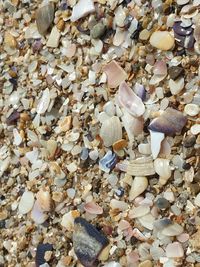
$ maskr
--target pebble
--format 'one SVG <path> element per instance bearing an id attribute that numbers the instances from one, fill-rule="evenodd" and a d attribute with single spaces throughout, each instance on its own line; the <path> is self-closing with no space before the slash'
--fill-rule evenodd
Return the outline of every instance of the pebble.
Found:
<path id="1" fill-rule="evenodd" d="M 176 66 L 172 66 L 168 69 L 168 73 L 171 79 L 174 80 L 175 80 L 181 76 L 184 75 L 184 69 L 182 67 Z"/>
<path id="2" fill-rule="evenodd" d="M 184 256 L 184 251 L 182 245 L 178 242 L 173 242 L 175 243 L 168 244 L 166 248 L 166 256 L 169 258 L 179 258 Z"/>
<path id="3" fill-rule="evenodd" d="M 104 26 L 102 23 L 97 23 L 91 30 L 91 36 L 92 38 L 97 39 L 103 36 L 106 30 L 105 24 Z"/>
<path id="4" fill-rule="evenodd" d="M 194 201 L 194 203 L 196 206 L 200 207 L 200 192 L 196 197 Z"/>
<path id="5" fill-rule="evenodd" d="M 147 29 L 145 29 L 141 31 L 139 35 L 139 39 L 144 40 L 145 41 L 149 39 L 150 33 Z"/>
<path id="6" fill-rule="evenodd" d="M 42 7 L 37 10 L 36 15 L 36 22 L 39 33 L 43 35 L 45 34 L 51 25 L 53 21 L 54 17 L 54 5 L 51 1 L 49 4 Z"/>
<path id="7" fill-rule="evenodd" d="M 172 95 L 176 95 L 180 93 L 184 87 L 184 78 L 179 78 L 181 79 L 178 79 L 175 81 L 171 79 L 169 81 L 169 87 L 172 94 Z"/>
<path id="8" fill-rule="evenodd" d="M 183 227 L 180 225 L 176 223 L 172 224 L 171 224 L 163 229 L 162 232 L 163 235 L 168 236 L 175 236 L 179 235 L 183 233 Z"/>
<path id="9" fill-rule="evenodd" d="M 16 48 L 17 44 L 16 40 L 14 36 L 8 32 L 5 32 L 4 39 L 4 41 L 5 45 L 9 46 L 11 48 Z"/>
<path id="10" fill-rule="evenodd" d="M 173 36 L 167 31 L 157 31 L 153 33 L 150 38 L 150 44 L 154 47 L 158 49 L 166 51 L 172 49 L 175 41 Z"/>
<path id="11" fill-rule="evenodd" d="M 158 208 L 161 209 L 165 209 L 169 207 L 170 205 L 169 201 L 166 199 L 161 197 L 157 199 L 155 203 Z"/>
<path id="12" fill-rule="evenodd" d="M 74 222 L 73 242 L 74 250 L 76 255 L 80 261 L 84 266 L 93 266 L 93 265 L 101 251 L 106 247 L 109 243 L 108 239 L 101 233 L 91 224 L 84 219 L 80 217 L 77 217 Z"/>
<path id="13" fill-rule="evenodd" d="M 34 203 L 34 194 L 32 192 L 28 191 L 27 191 L 25 192 L 24 192 L 20 200 L 18 208 L 20 214 L 26 214 L 32 210 Z"/>
<path id="14" fill-rule="evenodd" d="M 46 45 L 48 46 L 46 47 L 50 47 L 54 48 L 58 47 L 61 34 L 55 25 L 52 29 Z"/>
<path id="15" fill-rule="evenodd" d="M 184 109 L 184 112 L 188 115 L 193 117 L 194 116 L 198 115 L 200 111 L 200 106 L 199 106 L 195 104 L 187 104 Z"/>
<path id="16" fill-rule="evenodd" d="M 196 137 L 194 135 L 190 135 L 186 137 L 183 141 L 183 146 L 187 148 L 192 147 L 195 145 L 196 141 Z"/>
<path id="17" fill-rule="evenodd" d="M 151 261 L 149 260 L 145 260 L 145 261 L 139 264 L 138 267 L 153 267 L 153 265 Z"/>

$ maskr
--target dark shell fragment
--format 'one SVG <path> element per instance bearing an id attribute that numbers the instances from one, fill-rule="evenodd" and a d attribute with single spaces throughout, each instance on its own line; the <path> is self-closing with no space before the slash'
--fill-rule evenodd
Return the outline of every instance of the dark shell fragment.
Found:
<path id="1" fill-rule="evenodd" d="M 84 219 L 80 217 L 79 217 L 75 219 L 74 224 L 73 242 L 74 248 L 76 255 L 81 263 L 86 267 L 90 267 L 94 266 L 94 264 L 103 248 L 107 246 L 109 243 L 108 239 L 91 224 Z"/>
<path id="2" fill-rule="evenodd" d="M 20 113 L 16 110 L 15 109 L 7 119 L 6 122 L 8 125 L 12 125 L 15 124 L 20 117 Z"/>
<path id="3" fill-rule="evenodd" d="M 184 69 L 181 67 L 177 66 L 173 66 L 169 68 L 168 72 L 171 79 L 175 80 L 181 76 L 184 75 Z"/>
<path id="4" fill-rule="evenodd" d="M 181 131 L 182 129 L 185 125 L 187 121 L 187 119 L 181 112 L 176 110 L 172 108 L 168 108 L 157 118 L 153 119 L 148 128 L 150 130 L 164 133 L 168 135 L 173 135 Z"/>
<path id="5" fill-rule="evenodd" d="M 193 32 L 193 28 L 192 27 L 188 27 L 186 28 L 181 26 L 181 21 L 177 21 L 177 23 L 176 21 L 173 27 L 174 32 L 179 35 L 184 36 L 189 35 Z"/>
<path id="6" fill-rule="evenodd" d="M 47 262 L 46 261 L 44 257 L 46 252 L 48 251 L 52 251 L 53 249 L 53 245 L 48 243 L 44 243 L 46 244 L 39 244 L 37 248 L 35 261 L 36 265 L 36 267 L 38 267 L 43 264 Z"/>

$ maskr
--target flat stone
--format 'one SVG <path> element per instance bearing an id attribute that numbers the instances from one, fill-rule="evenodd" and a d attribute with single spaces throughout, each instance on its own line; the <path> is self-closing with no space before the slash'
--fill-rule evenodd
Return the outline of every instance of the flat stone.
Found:
<path id="1" fill-rule="evenodd" d="M 175 80 L 181 76 L 184 75 L 184 69 L 181 67 L 177 66 L 173 66 L 169 68 L 168 71 L 169 75 L 172 80 Z"/>
<path id="2" fill-rule="evenodd" d="M 89 223 L 84 219 L 80 217 L 77 217 L 74 221 L 74 227 L 73 240 L 74 250 L 80 262 L 85 266 L 93 266 L 94 263 L 98 257 L 101 252 L 109 243 L 108 239 L 101 233 L 91 224 Z"/>
<path id="3" fill-rule="evenodd" d="M 48 46 L 46 47 L 50 47 L 54 48 L 58 47 L 61 34 L 60 33 L 56 26 L 55 25 L 52 29 L 52 30 L 49 37 L 46 45 Z"/>
<path id="4" fill-rule="evenodd" d="M 54 5 L 51 1 L 49 4 L 42 7 L 37 10 L 36 15 L 36 20 L 37 28 L 40 34 L 44 35 L 47 31 L 51 25 L 53 21 L 54 17 Z"/>
<path id="5" fill-rule="evenodd" d="M 150 38 L 150 44 L 154 47 L 158 49 L 166 51 L 172 49 L 175 41 L 173 36 L 167 31 L 157 31 L 153 33 Z"/>

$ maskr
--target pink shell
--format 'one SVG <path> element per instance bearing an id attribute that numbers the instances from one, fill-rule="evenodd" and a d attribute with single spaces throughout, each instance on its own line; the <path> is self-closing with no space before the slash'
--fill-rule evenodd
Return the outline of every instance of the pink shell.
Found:
<path id="1" fill-rule="evenodd" d="M 119 86 L 121 82 L 126 80 L 127 78 L 127 74 L 115 60 L 112 60 L 111 62 L 106 65 L 103 69 L 104 72 L 106 73 L 107 77 L 108 86 L 111 88 L 115 88 Z"/>
<path id="2" fill-rule="evenodd" d="M 155 75 L 159 75 L 164 76 L 162 75 L 167 75 L 167 66 L 165 62 L 163 61 L 157 61 L 154 66 L 153 71 L 153 72 Z"/>
<path id="3" fill-rule="evenodd" d="M 103 209 L 97 204 L 93 202 L 89 202 L 84 205 L 84 210 L 89 213 L 92 214 L 101 214 L 103 213 Z"/>
<path id="4" fill-rule="evenodd" d="M 145 111 L 145 107 L 142 101 L 131 89 L 126 83 L 127 82 L 122 82 L 119 87 L 118 100 L 121 106 L 125 108 L 130 114 L 136 117 L 139 117 L 143 115 Z"/>
<path id="5" fill-rule="evenodd" d="M 130 227 L 130 223 L 129 222 L 125 220 L 121 220 L 119 223 L 118 228 L 123 231 L 124 230 L 129 228 Z"/>

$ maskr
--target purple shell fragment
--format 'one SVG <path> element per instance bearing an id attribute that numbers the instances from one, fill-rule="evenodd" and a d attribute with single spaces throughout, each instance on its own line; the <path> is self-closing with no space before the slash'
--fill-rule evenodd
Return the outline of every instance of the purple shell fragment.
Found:
<path id="1" fill-rule="evenodd" d="M 99 168 L 107 173 L 109 173 L 111 169 L 112 170 L 114 168 L 117 162 L 117 159 L 116 154 L 111 151 L 108 151 L 105 156 L 101 159 L 100 158 L 99 164 Z"/>
<path id="2" fill-rule="evenodd" d="M 154 119 L 153 120 L 148 127 L 149 130 L 160 132 L 164 133 L 168 135 L 173 135 L 181 131 L 182 129 L 185 125 L 187 121 L 187 119 L 181 112 L 176 110 L 172 108 L 167 108 L 160 116 Z"/>
<path id="3" fill-rule="evenodd" d="M 179 46 L 180 44 L 180 46 L 188 49 L 192 49 L 194 45 L 195 40 L 192 34 L 187 36 L 182 36 L 176 33 L 175 34 L 175 38 Z"/>
<path id="4" fill-rule="evenodd" d="M 80 217 L 77 217 L 74 222 L 74 227 L 73 240 L 74 250 L 76 255 L 83 266 L 88 267 L 92 267 L 97 265 L 94 265 L 94 264 L 103 248 L 107 246 L 109 244 L 109 240 L 91 224 L 84 219 Z"/>
<path id="5" fill-rule="evenodd" d="M 189 35 L 193 32 L 193 28 L 191 27 L 185 27 L 181 26 L 181 21 L 177 21 L 177 23 L 176 21 L 173 27 L 174 32 L 179 35 L 184 36 Z"/>

